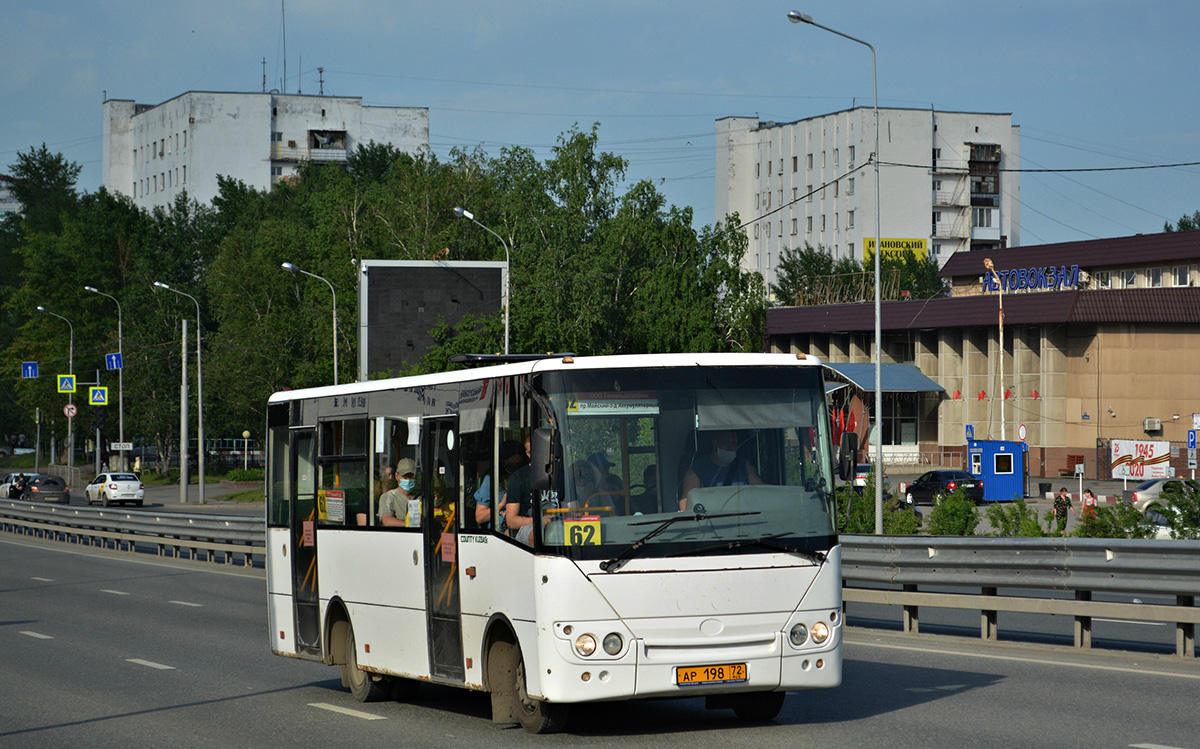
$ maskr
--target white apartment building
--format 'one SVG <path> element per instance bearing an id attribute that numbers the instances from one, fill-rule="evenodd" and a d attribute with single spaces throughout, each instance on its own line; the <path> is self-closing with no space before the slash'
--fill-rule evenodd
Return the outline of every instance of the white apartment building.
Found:
<path id="1" fill-rule="evenodd" d="M 137 205 L 150 209 L 171 204 L 184 189 L 189 197 L 205 204 L 218 194 L 218 175 L 235 178 L 261 191 L 294 174 L 301 161 L 345 162 L 358 145 L 372 141 L 390 144 L 410 154 L 429 147 L 428 108 L 363 106 L 361 98 L 269 93 L 191 92 L 157 105 L 138 104 L 133 101 L 111 99 L 104 102 L 102 183 L 111 191 L 131 196 Z"/>
<path id="2" fill-rule="evenodd" d="M 736 210 L 750 240 L 743 268 L 760 272 L 768 284 L 773 283 L 780 251 L 785 248 L 823 247 L 837 257 L 864 258 L 863 248 L 873 247 L 876 234 L 875 171 L 869 160 L 876 143 L 873 107 L 860 107 L 788 123 L 762 122 L 756 118 L 726 117 L 716 122 L 716 215 L 719 221 Z M 1019 245 L 1019 171 L 1019 138 L 1019 127 L 1012 124 L 1011 114 L 941 112 L 930 109 L 881 108 L 879 112 L 880 144 L 880 235 L 886 252 L 890 246 L 909 246 L 924 250 L 943 264 L 953 252 Z"/>
<path id="3" fill-rule="evenodd" d="M 9 213 L 17 213 L 21 211 L 21 207 L 19 202 L 13 194 L 10 185 L 10 178 L 4 175 L 0 174 L 0 221 L 3 221 Z"/>

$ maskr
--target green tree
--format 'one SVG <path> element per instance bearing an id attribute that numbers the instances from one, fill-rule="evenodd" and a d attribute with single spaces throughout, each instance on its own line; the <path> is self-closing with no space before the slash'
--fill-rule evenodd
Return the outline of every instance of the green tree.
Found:
<path id="1" fill-rule="evenodd" d="M 993 503 L 987 507 L 986 516 L 994 531 L 991 535 L 1002 537 L 1042 537 L 1047 535 L 1039 521 L 1037 511 L 1022 501 L 1010 502 L 1012 503 L 999 504 Z"/>
<path id="2" fill-rule="evenodd" d="M 974 502 L 966 497 L 961 488 L 936 499 L 927 524 L 927 529 L 930 535 L 949 536 L 973 536 L 978 525 L 980 513 Z"/>
<path id="3" fill-rule="evenodd" d="M 1191 215 L 1184 214 L 1174 226 L 1169 221 L 1164 223 L 1164 232 L 1189 231 L 1200 230 L 1200 210 L 1198 210 Z"/>
<path id="4" fill-rule="evenodd" d="M 10 166 L 9 180 L 14 197 L 20 202 L 26 233 L 47 232 L 55 233 L 61 230 L 63 218 L 72 214 L 78 206 L 78 196 L 74 188 L 81 169 L 78 164 L 66 160 L 61 154 L 51 153 L 43 142 L 40 149 L 30 148 L 29 153 L 18 153 L 16 162 Z"/>

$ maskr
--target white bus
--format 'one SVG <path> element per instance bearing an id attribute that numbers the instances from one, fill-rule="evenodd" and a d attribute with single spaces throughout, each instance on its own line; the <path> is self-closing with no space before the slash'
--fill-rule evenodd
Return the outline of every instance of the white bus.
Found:
<path id="1" fill-rule="evenodd" d="M 274 653 L 341 666 L 342 682 L 359 701 L 409 697 L 420 680 L 490 692 L 494 721 L 541 733 L 562 730 L 570 703 L 647 698 L 706 696 L 708 707 L 731 708 L 748 720 L 770 720 L 780 711 L 786 691 L 837 686 L 842 679 L 842 609 L 840 553 L 835 527 L 833 454 L 822 367 L 814 357 L 774 354 L 675 354 L 601 357 L 478 357 L 506 363 L 454 372 L 276 393 L 268 403 L 268 576 L 271 647 Z M 397 465 L 417 478 L 401 527 L 382 525 L 379 499 Z M 848 437 L 836 466 L 843 481 L 852 474 L 854 438 Z"/>

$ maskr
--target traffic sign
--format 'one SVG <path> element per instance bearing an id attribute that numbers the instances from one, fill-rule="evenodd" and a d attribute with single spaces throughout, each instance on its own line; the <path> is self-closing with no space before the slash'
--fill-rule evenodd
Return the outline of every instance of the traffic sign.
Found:
<path id="1" fill-rule="evenodd" d="M 108 371 L 119 370 L 123 368 L 122 355 L 120 352 L 105 355 L 106 366 Z"/>
<path id="2" fill-rule="evenodd" d="M 76 375 L 70 374 L 65 375 L 61 374 L 57 375 L 58 387 L 58 393 L 72 393 L 76 392 Z"/>
<path id="3" fill-rule="evenodd" d="M 974 439 L 974 429 L 972 424 L 966 424 L 965 427 L 965 436 L 968 441 Z"/>
<path id="4" fill-rule="evenodd" d="M 110 445 L 110 450 L 115 451 L 129 451 L 133 449 L 133 442 L 112 442 Z"/>
<path id="5" fill-rule="evenodd" d="M 38 362 L 34 361 L 32 362 L 22 362 L 22 378 L 38 378 Z"/>
<path id="6" fill-rule="evenodd" d="M 1018 430 L 1018 436 L 1020 441 L 1025 442 L 1027 435 L 1027 429 L 1025 424 L 1020 424 Z"/>
<path id="7" fill-rule="evenodd" d="M 1189 450 L 1195 450 L 1197 447 L 1196 430 L 1188 430 L 1188 446 Z"/>
<path id="8" fill-rule="evenodd" d="M 77 412 L 77 407 L 73 404 L 67 404 L 63 409 L 64 414 L 69 418 L 71 418 L 75 416 Z"/>
<path id="9" fill-rule="evenodd" d="M 107 387 L 89 387 L 89 403 L 94 406 L 105 406 L 108 404 L 107 395 Z"/>

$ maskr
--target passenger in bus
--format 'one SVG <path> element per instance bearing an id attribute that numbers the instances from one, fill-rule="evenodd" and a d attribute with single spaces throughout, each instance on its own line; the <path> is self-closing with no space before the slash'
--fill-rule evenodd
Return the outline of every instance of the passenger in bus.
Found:
<path id="1" fill-rule="evenodd" d="M 384 492 L 396 486 L 392 467 L 385 461 L 380 466 L 374 489 L 374 497 L 377 502 Z M 391 486 L 385 486 L 385 482 L 392 480 Z"/>
<path id="2" fill-rule="evenodd" d="M 416 463 L 410 458 L 402 458 L 397 464 L 395 473 L 400 477 L 396 488 L 386 491 L 380 496 L 378 513 L 381 524 L 390 527 L 420 527 L 420 503 L 416 491 Z"/>
<path id="3" fill-rule="evenodd" d="M 764 483 L 755 469 L 746 459 L 738 457 L 737 452 L 738 443 L 735 432 L 731 430 L 719 430 L 711 433 L 711 450 L 707 455 L 695 458 L 684 477 L 679 505 L 680 511 L 685 511 L 690 492 L 699 488 L 721 486 L 734 486 Z"/>
<path id="4" fill-rule="evenodd" d="M 523 450 L 519 457 L 519 462 L 507 482 L 505 518 L 509 534 L 526 543 L 530 543 L 533 501 L 532 478 L 528 455 L 530 441 L 526 440 Z M 518 461 L 515 457 L 514 462 Z"/>
<path id="5" fill-rule="evenodd" d="M 499 524 L 498 529 L 504 533 L 507 529 L 505 513 L 507 492 L 506 485 L 507 479 L 526 462 L 526 453 L 521 443 L 515 440 L 507 440 L 501 443 L 499 451 L 501 474 L 501 481 L 497 483 L 501 488 L 496 517 Z M 479 489 L 475 492 L 474 497 L 476 501 L 475 518 L 481 528 L 492 528 L 492 506 L 493 500 L 492 477 L 489 475 L 484 477 Z"/>
<path id="6" fill-rule="evenodd" d="M 597 495 L 600 490 L 600 472 L 590 458 L 585 461 L 581 460 L 572 464 L 570 474 L 572 482 L 573 492 L 572 498 L 568 506 L 574 509 L 582 509 L 587 506 L 589 502 L 598 502 L 599 498 Z"/>
<path id="7" fill-rule="evenodd" d="M 648 464 L 643 472 L 642 492 L 631 499 L 632 509 L 634 514 L 654 513 L 659 511 L 658 503 L 657 468 L 655 464 Z"/>

